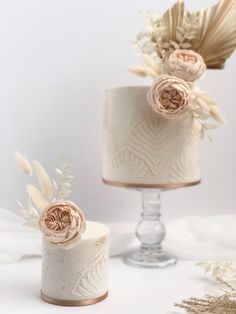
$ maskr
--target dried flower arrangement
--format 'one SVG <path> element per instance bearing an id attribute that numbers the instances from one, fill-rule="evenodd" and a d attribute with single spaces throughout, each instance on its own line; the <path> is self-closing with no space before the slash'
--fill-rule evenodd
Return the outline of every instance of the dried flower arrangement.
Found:
<path id="1" fill-rule="evenodd" d="M 145 66 L 129 67 L 130 71 L 140 76 L 149 76 L 154 79 L 154 83 L 148 94 L 148 99 L 151 106 L 157 113 L 171 119 L 185 116 L 190 117 L 198 121 L 201 128 L 202 137 L 207 130 L 216 128 L 220 124 L 224 123 L 224 119 L 219 109 L 213 100 L 194 83 L 203 76 L 206 68 L 220 69 L 223 68 L 225 61 L 232 53 L 236 47 L 236 0 L 220 0 L 217 5 L 207 8 L 195 13 L 191 13 L 185 9 L 184 0 L 179 0 L 176 4 L 162 16 L 158 17 L 149 13 L 147 16 L 148 22 L 147 31 L 139 33 L 134 43 L 139 50 L 144 60 Z M 210 117 L 214 122 L 212 123 L 205 123 Z"/>
<path id="2" fill-rule="evenodd" d="M 206 295 L 205 298 L 199 298 L 191 297 L 188 299 L 174 305 L 185 310 L 189 313 L 198 314 L 236 314 L 236 289 L 230 281 L 236 281 L 236 269 L 231 262 L 221 263 L 217 263 L 201 262 L 196 264 L 203 268 L 205 273 L 211 273 L 211 275 L 217 282 L 222 284 L 224 288 L 223 293 L 219 296 L 214 296 Z"/>
<path id="3" fill-rule="evenodd" d="M 25 224 L 34 227 L 38 227 L 39 218 L 43 210 L 51 203 L 57 200 L 63 200 L 68 197 L 71 193 L 71 181 L 74 177 L 70 174 L 71 172 L 71 166 L 68 162 L 64 161 L 61 169 L 57 168 L 55 169 L 55 173 L 57 177 L 57 180 L 49 176 L 47 172 L 43 166 L 39 161 L 35 160 L 31 162 L 22 154 L 16 150 L 15 155 L 16 162 L 18 166 L 22 173 L 28 176 L 32 176 L 34 174 L 38 183 L 38 187 L 32 184 L 28 184 L 26 188 L 28 196 L 28 201 L 27 206 L 23 206 L 18 200 L 18 203 L 21 208 L 19 214 L 25 218 Z"/>

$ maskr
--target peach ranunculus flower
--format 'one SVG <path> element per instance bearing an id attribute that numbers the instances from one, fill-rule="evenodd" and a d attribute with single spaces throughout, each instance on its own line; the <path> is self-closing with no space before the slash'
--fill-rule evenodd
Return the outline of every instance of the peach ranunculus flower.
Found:
<path id="1" fill-rule="evenodd" d="M 43 212 L 39 221 L 39 225 L 45 239 L 50 243 L 56 245 L 65 246 L 74 242 L 80 239 L 82 233 L 84 233 L 86 226 L 84 215 L 81 209 L 75 204 L 69 201 L 57 201 L 50 204 Z"/>
<path id="2" fill-rule="evenodd" d="M 184 50 L 178 49 L 173 52 L 165 62 L 163 67 L 167 74 L 175 76 L 187 81 L 191 81 L 191 82 L 195 81 L 201 77 L 204 73 L 206 69 L 206 66 L 203 59 L 201 55 L 197 53 L 192 50 Z"/>
<path id="3" fill-rule="evenodd" d="M 187 82 L 179 78 L 165 74 L 158 77 L 150 88 L 147 94 L 147 98 L 148 102 L 155 112 L 159 113 L 164 117 L 168 119 L 173 119 L 177 118 L 182 115 L 189 110 L 190 95 L 191 93 L 190 88 Z"/>

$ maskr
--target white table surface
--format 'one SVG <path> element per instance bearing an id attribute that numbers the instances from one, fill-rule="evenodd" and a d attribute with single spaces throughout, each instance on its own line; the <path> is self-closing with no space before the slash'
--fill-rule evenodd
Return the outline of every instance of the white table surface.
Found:
<path id="1" fill-rule="evenodd" d="M 173 304 L 189 296 L 202 296 L 205 292 L 209 293 L 210 281 L 206 280 L 206 277 L 199 268 L 195 266 L 196 261 L 179 261 L 177 265 L 164 269 L 142 269 L 130 267 L 124 264 L 120 258 L 111 258 L 110 262 L 109 295 L 107 299 L 95 305 L 83 307 L 64 307 L 48 304 L 41 300 L 39 295 L 41 276 L 41 258 L 29 258 L 10 264 L 0 265 L 0 313 L 5 314 L 31 313 L 35 314 L 39 313 L 52 314 L 56 313 L 113 314 L 170 314 L 182 312 L 174 307 Z"/>

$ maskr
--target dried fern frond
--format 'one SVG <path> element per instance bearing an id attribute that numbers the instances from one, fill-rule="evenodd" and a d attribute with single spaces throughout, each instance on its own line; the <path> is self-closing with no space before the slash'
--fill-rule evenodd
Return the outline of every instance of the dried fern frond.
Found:
<path id="1" fill-rule="evenodd" d="M 60 169 L 56 168 L 55 171 L 57 175 L 58 175 L 60 179 L 60 183 L 58 185 L 56 193 L 55 198 L 60 200 L 67 198 L 71 193 L 71 181 L 74 177 L 70 174 L 71 172 L 71 165 L 65 161 L 64 161 L 62 169 Z"/>
<path id="2" fill-rule="evenodd" d="M 17 165 L 21 172 L 25 174 L 26 175 L 32 175 L 32 167 L 30 163 L 26 157 L 22 154 L 20 152 L 16 151 L 15 153 L 15 157 Z"/>
<path id="3" fill-rule="evenodd" d="M 39 161 L 35 160 L 32 162 L 35 173 L 39 184 L 42 192 L 45 197 L 50 200 L 51 200 L 52 197 L 54 193 L 54 187 L 51 179 L 45 169 Z"/>
<path id="4" fill-rule="evenodd" d="M 200 21 L 200 25 L 197 39 L 193 41 L 193 49 L 200 54 L 201 54 L 208 68 L 223 68 L 225 61 L 232 53 L 236 47 L 236 0 L 220 0 L 217 5 L 198 12 L 191 16 L 198 16 Z"/>

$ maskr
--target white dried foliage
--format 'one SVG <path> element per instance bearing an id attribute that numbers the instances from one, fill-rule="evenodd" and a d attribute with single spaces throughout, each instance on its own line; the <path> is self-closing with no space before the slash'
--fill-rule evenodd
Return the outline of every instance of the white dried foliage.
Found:
<path id="1" fill-rule="evenodd" d="M 201 262 L 197 263 L 197 266 L 201 267 L 203 269 L 204 273 L 208 273 L 214 278 L 219 278 L 225 281 L 226 280 L 232 280 L 236 281 L 236 264 L 235 266 L 233 262 L 209 262 L 205 261 L 207 262 Z"/>
<path id="2" fill-rule="evenodd" d="M 201 262 L 196 265 L 201 267 L 204 271 L 204 273 L 208 273 L 219 283 L 217 284 L 221 284 L 223 289 L 220 290 L 217 296 L 206 295 L 205 297 L 201 298 L 191 297 L 182 301 L 183 302 L 174 305 L 185 310 L 185 313 L 200 314 L 236 314 L 236 290 L 235 286 L 236 276 L 236 269 L 232 262 L 216 262 L 212 263 L 208 262 Z"/>
<path id="3" fill-rule="evenodd" d="M 211 142 L 211 138 L 208 133 L 207 135 L 206 131 L 217 128 L 220 124 L 225 124 L 225 120 L 218 107 L 215 102 L 211 99 L 207 93 L 200 90 L 199 87 L 194 84 L 193 83 L 191 87 L 192 93 L 191 98 L 190 107 L 193 113 L 194 118 L 198 121 L 201 126 L 202 137 L 206 134 L 209 139 Z M 214 123 L 208 123 L 204 122 L 208 119 L 212 119 Z"/>
<path id="4" fill-rule="evenodd" d="M 50 200 L 52 197 L 54 193 L 54 187 L 51 179 L 45 169 L 39 161 L 35 160 L 32 163 L 38 182 L 40 186 L 41 191 L 46 198 Z"/>
<path id="5" fill-rule="evenodd" d="M 128 70 L 133 73 L 140 76 L 144 77 L 149 76 L 155 79 L 157 76 L 162 74 L 163 72 L 161 59 L 157 58 L 158 57 L 153 57 L 149 55 L 144 53 L 145 54 L 141 54 L 141 56 L 143 59 L 145 64 L 142 66 L 140 66 L 128 67 Z"/>
<path id="6" fill-rule="evenodd" d="M 30 163 L 26 157 L 18 151 L 16 151 L 15 154 L 15 158 L 17 165 L 20 170 L 20 171 L 26 175 L 32 175 L 32 167 Z"/>
<path id="7" fill-rule="evenodd" d="M 28 202 L 27 206 L 23 206 L 21 202 L 17 201 L 17 202 L 20 207 L 19 213 L 25 220 L 25 225 L 38 228 L 38 223 L 39 217 L 43 209 L 50 203 L 54 201 L 59 200 L 66 199 L 71 193 L 71 181 L 74 177 L 70 174 L 71 170 L 71 165 L 65 161 L 63 163 L 62 169 L 56 168 L 55 171 L 58 178 L 58 182 L 53 178 L 50 177 L 45 169 L 39 161 L 35 160 L 32 163 L 35 175 L 39 185 L 39 188 L 31 184 L 27 185 L 26 187 L 28 195 Z M 17 156 L 17 164 L 20 160 L 21 169 L 23 167 L 24 171 L 22 172 L 25 174 L 29 174 L 29 166 L 27 172 L 25 169 L 27 164 L 27 166 L 31 165 L 25 158 L 22 154 L 18 153 Z M 31 166 L 31 173 L 33 172 Z M 23 166 L 21 165 L 23 160 Z"/>
<path id="8" fill-rule="evenodd" d="M 62 169 L 60 169 L 56 168 L 55 171 L 60 181 L 58 185 L 56 196 L 57 199 L 64 199 L 70 196 L 71 192 L 71 181 L 74 177 L 70 174 L 71 172 L 71 165 L 65 161 L 64 160 Z"/>
<path id="9" fill-rule="evenodd" d="M 139 33 L 136 39 L 133 43 L 141 53 L 144 61 L 144 65 L 128 68 L 131 72 L 142 77 L 148 76 L 154 79 L 165 72 L 163 65 L 166 61 L 171 53 L 178 49 L 191 49 L 200 54 L 203 58 L 207 68 L 222 68 L 226 60 L 236 47 L 236 0 L 220 0 L 217 5 L 199 11 L 195 13 L 190 13 L 185 7 L 184 0 L 178 0 L 176 4 L 162 16 L 153 15 L 149 12 L 146 13 L 147 26 L 146 30 Z M 190 84 L 193 96 L 189 105 L 194 117 L 200 124 L 202 137 L 206 136 L 212 141 L 208 131 L 217 127 L 221 124 L 225 124 L 225 120 L 216 104 L 207 94 L 203 92 L 195 85 Z M 206 123 L 206 119 L 212 119 L 212 122 Z"/>
<path id="10" fill-rule="evenodd" d="M 46 199 L 41 191 L 33 185 L 27 185 L 27 191 L 29 195 L 30 198 L 34 204 L 38 209 L 43 210 L 47 207 L 49 203 Z"/>
<path id="11" fill-rule="evenodd" d="M 22 204 L 18 201 L 17 202 L 19 205 L 21 209 L 18 211 L 19 215 L 21 215 L 25 220 L 24 225 L 36 228 L 38 228 L 39 217 L 40 213 L 32 204 L 30 196 L 28 196 L 28 204 L 26 208 L 24 208 Z"/>

